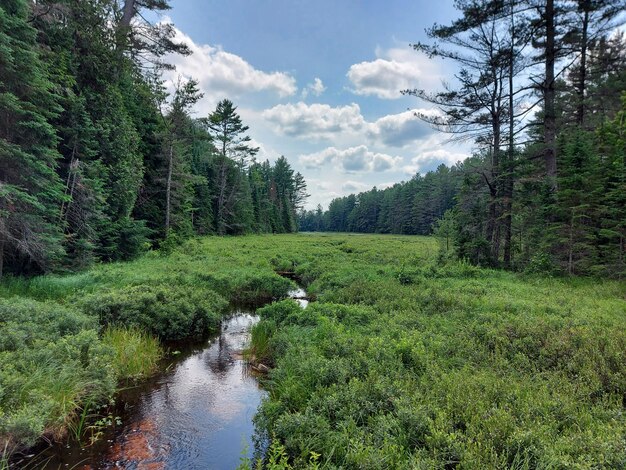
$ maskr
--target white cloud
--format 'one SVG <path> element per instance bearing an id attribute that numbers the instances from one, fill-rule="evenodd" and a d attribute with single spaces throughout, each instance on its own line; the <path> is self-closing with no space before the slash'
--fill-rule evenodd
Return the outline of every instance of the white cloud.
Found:
<path id="1" fill-rule="evenodd" d="M 326 104 L 315 103 L 310 105 L 302 102 L 277 105 L 262 112 L 261 116 L 270 124 L 274 131 L 280 135 L 304 139 L 318 140 L 322 139 L 333 140 L 334 145 L 338 144 L 337 140 L 341 139 L 344 147 L 350 138 L 353 145 L 362 142 L 367 138 L 372 143 L 393 147 L 403 147 L 432 135 L 434 131 L 425 123 L 418 118 L 414 113 L 432 114 L 438 111 L 430 109 L 419 109 L 409 110 L 401 113 L 384 116 L 373 122 L 367 122 L 361 113 L 360 108 L 357 104 L 353 103 L 349 105 L 334 107 Z"/>
<path id="2" fill-rule="evenodd" d="M 260 148 L 256 156 L 256 161 L 263 161 L 268 160 L 273 163 L 281 156 L 279 152 L 273 148 L 269 146 L 264 143 L 252 138 L 249 143 L 250 146 Z"/>
<path id="3" fill-rule="evenodd" d="M 263 112 L 262 117 L 272 124 L 277 133 L 292 137 L 321 139 L 329 138 L 334 134 L 345 132 L 361 130 L 365 124 L 358 105 L 353 103 L 349 105 L 337 107 L 317 103 L 308 105 L 303 102 L 278 105 Z"/>
<path id="4" fill-rule="evenodd" d="M 385 99 L 394 99 L 402 97 L 400 90 L 410 88 L 415 85 L 419 77 L 418 71 L 411 65 L 381 59 L 377 59 L 372 62 L 362 62 L 351 66 L 347 75 L 354 86 L 353 93 L 360 95 L 373 95 Z"/>
<path id="5" fill-rule="evenodd" d="M 241 57 L 223 50 L 220 46 L 214 46 L 206 44 L 197 44 L 186 34 L 175 28 L 177 41 L 181 41 L 187 44 L 192 52 L 190 56 L 172 55 L 167 57 L 166 61 L 176 66 L 176 71 L 169 73 L 165 76 L 174 82 L 179 74 L 186 78 L 193 78 L 199 81 L 200 88 L 214 101 L 225 97 L 236 97 L 246 93 L 255 92 L 272 92 L 280 97 L 292 96 L 297 92 L 296 79 L 287 73 L 278 71 L 268 72 L 257 69 Z"/>
<path id="6" fill-rule="evenodd" d="M 352 193 L 365 191 L 371 187 L 371 185 L 364 183 L 356 181 L 352 181 L 348 180 L 342 184 L 341 188 L 343 192 Z"/>
<path id="7" fill-rule="evenodd" d="M 454 152 L 440 147 L 439 149 L 420 152 L 420 154 L 412 158 L 410 164 L 403 167 L 403 170 L 406 174 L 413 175 L 419 172 L 423 172 L 433 168 L 433 166 L 443 163 L 448 166 L 452 166 L 458 162 L 463 160 L 468 157 L 468 154 L 459 152 Z"/>
<path id="8" fill-rule="evenodd" d="M 400 157 L 396 157 L 381 153 L 372 152 L 364 145 L 360 145 L 342 150 L 333 147 L 329 147 L 319 152 L 299 156 L 300 163 L 309 169 L 320 168 L 331 165 L 348 173 L 361 172 L 381 172 L 391 170 L 396 168 L 401 164 L 403 159 Z"/>
<path id="9" fill-rule="evenodd" d="M 396 99 L 402 97 L 400 90 L 419 88 L 429 89 L 441 80 L 442 74 L 438 64 L 430 59 L 425 55 L 407 48 L 405 49 L 396 48 L 385 51 L 377 51 L 377 58 L 373 61 L 365 61 L 351 66 L 347 74 L 348 78 L 353 85 L 352 92 L 358 95 L 373 96 L 384 99 Z"/>
<path id="10" fill-rule="evenodd" d="M 326 89 L 326 88 L 323 84 L 322 80 L 319 78 L 315 78 L 313 83 L 309 83 L 302 91 L 302 98 L 306 98 L 309 94 L 309 93 L 317 97 L 321 95 Z"/>
<path id="11" fill-rule="evenodd" d="M 417 140 L 422 139 L 433 133 L 433 130 L 425 123 L 416 116 L 417 112 L 428 114 L 433 112 L 431 110 L 423 109 L 407 110 L 406 112 L 385 116 L 368 125 L 367 135 L 370 139 L 378 141 L 386 145 L 396 147 L 403 147 Z"/>

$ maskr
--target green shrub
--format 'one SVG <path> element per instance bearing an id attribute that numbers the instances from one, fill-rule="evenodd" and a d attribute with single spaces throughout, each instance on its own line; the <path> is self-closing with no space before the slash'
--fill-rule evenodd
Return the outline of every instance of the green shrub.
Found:
<path id="1" fill-rule="evenodd" d="M 288 301 L 278 302 L 260 310 L 262 320 L 256 327 L 274 364 L 268 383 L 269 395 L 254 420 L 261 431 L 280 442 L 294 468 L 306 468 L 309 452 L 317 452 L 324 468 L 623 468 L 626 463 L 623 438 L 626 427 L 622 403 L 626 388 L 624 284 L 603 281 L 554 279 L 537 276 L 524 276 L 478 268 L 462 261 L 435 265 L 430 260 L 406 255 L 421 239 L 362 236 L 357 251 L 342 243 L 329 247 L 305 247 L 317 254 L 297 266 L 299 276 L 312 281 L 308 291 L 319 299 L 303 311 Z"/>
<path id="2" fill-rule="evenodd" d="M 200 275 L 200 279 L 204 281 L 213 288 L 232 302 L 246 304 L 257 304 L 275 299 L 284 298 L 289 291 L 297 287 L 293 281 L 278 275 L 272 271 L 267 272 L 256 270 L 244 270 L 235 268 L 230 270 L 226 274 L 215 273 Z"/>
<path id="3" fill-rule="evenodd" d="M 54 341 L 64 336 L 78 333 L 82 330 L 97 328 L 97 323 L 93 318 L 73 309 L 61 306 L 55 303 L 34 301 L 28 299 L 12 298 L 10 299 L 0 299 L 0 351 L 14 351 L 25 348 L 31 348 L 38 342 Z"/>
<path id="4" fill-rule="evenodd" d="M 32 445 L 40 435 L 46 433 L 56 436 L 61 436 L 75 416 L 75 412 L 83 401 L 104 402 L 113 392 L 116 380 L 115 375 L 109 366 L 113 358 L 112 350 L 103 344 L 98 337 L 94 319 L 72 309 L 55 304 L 16 298 L 0 299 L 0 446 L 6 441 L 18 445 Z"/>
<path id="5" fill-rule="evenodd" d="M 299 313 L 302 309 L 298 304 L 298 303 L 291 299 L 286 299 L 286 300 L 275 302 L 267 306 L 257 309 L 257 314 L 263 318 L 271 319 L 272 320 L 279 324 L 283 322 L 291 315 Z"/>
<path id="6" fill-rule="evenodd" d="M 211 290 L 187 285 L 172 285 L 159 284 L 133 286 L 121 289 L 113 289 L 92 294 L 77 300 L 77 304 L 85 313 L 96 316 L 102 326 L 115 325 L 139 328 L 151 333 L 163 340 L 177 340 L 194 337 L 200 338 L 219 328 L 222 314 L 227 306 L 227 302 L 218 294 Z"/>
<path id="7" fill-rule="evenodd" d="M 81 305 L 88 300 L 87 314 L 50 303 L 20 301 L 18 312 L 5 312 L 0 359 L 0 417 L 4 436 L 8 429 L 22 440 L 32 440 L 40 430 L 53 429 L 75 413 L 76 406 L 114 382 L 115 344 L 126 343 L 122 338 L 104 345 L 95 334 L 101 309 L 103 321 L 147 329 L 178 319 L 178 331 L 193 325 L 186 306 L 179 315 L 177 305 L 201 304 L 216 291 L 225 298 L 245 302 L 283 298 L 294 284 L 273 272 L 296 262 L 296 273 L 317 301 L 302 310 L 292 301 L 280 301 L 259 310 L 262 320 L 252 330 L 252 351 L 267 364 L 274 365 L 265 384 L 269 394 L 254 419 L 260 434 L 271 439 L 284 464 L 298 468 L 434 468 L 484 469 L 515 468 L 626 468 L 624 397 L 626 393 L 625 282 L 596 279 L 568 279 L 481 269 L 460 261 L 435 264 L 436 244 L 432 238 L 370 235 L 299 235 L 200 238 L 174 249 L 170 255 L 151 253 L 132 262 L 99 265 L 79 276 L 45 276 L 28 280 L 8 280 L 0 289 L 0 297 L 16 294 L 68 303 L 70 296 L 92 294 L 74 302 Z M 116 307 L 131 306 L 121 314 Z M 164 309 L 168 320 L 160 321 Z"/>

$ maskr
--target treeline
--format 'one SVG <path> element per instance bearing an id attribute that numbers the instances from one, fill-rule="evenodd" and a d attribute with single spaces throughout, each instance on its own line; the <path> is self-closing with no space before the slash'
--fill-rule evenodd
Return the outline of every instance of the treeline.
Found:
<path id="1" fill-rule="evenodd" d="M 323 231 L 430 235 L 432 231 L 433 224 L 455 205 L 455 198 L 458 193 L 460 184 L 458 167 L 449 168 L 442 164 L 433 172 L 428 172 L 424 176 L 416 175 L 410 181 L 396 184 L 383 190 L 373 188 L 372 190 L 335 199 L 331 202 L 326 212 L 319 205 L 316 210 L 302 211 L 299 214 L 300 229 L 304 231 Z"/>
<path id="2" fill-rule="evenodd" d="M 436 94 L 417 89 L 403 92 L 435 106 L 440 112 L 417 116 L 456 140 L 471 140 L 477 145 L 475 154 L 453 170 L 459 186 L 452 209 L 432 228 L 446 240 L 447 253 L 482 265 L 563 273 L 623 276 L 626 270 L 626 40 L 615 28 L 623 23 L 626 4 L 623 0 L 575 1 L 543 0 L 462 0 L 454 3 L 462 15 L 449 25 L 436 25 L 427 31 L 433 43 L 412 46 L 430 56 L 455 62 L 459 70 L 453 81 Z M 411 212 L 418 194 L 414 181 L 391 191 L 397 194 L 395 210 L 400 214 Z M 319 225 L 324 230 L 386 231 L 391 226 L 373 217 L 366 229 L 350 223 L 339 228 L 333 223 Z M 309 212 L 303 216 L 303 228 L 316 229 L 308 221 L 313 219 Z M 397 226 L 393 233 L 413 233 Z M 413 186 L 413 195 L 398 196 Z M 362 195 L 357 195 L 353 204 L 360 207 Z M 439 210 L 439 203 L 432 205 L 432 212 Z M 330 212 L 321 218 L 329 220 Z"/>
<path id="3" fill-rule="evenodd" d="M 176 42 L 172 24 L 147 22 L 153 13 L 169 9 L 168 0 L 100 0 L 94 3 L 80 0 L 2 0 L 0 12 L 0 272 L 27 273 L 80 268 L 96 260 L 130 259 L 147 247 L 166 245 L 195 234 L 236 234 L 250 232 L 288 232 L 296 229 L 295 214 L 306 195 L 304 179 L 282 158 L 273 165 L 254 161 L 258 149 L 253 148 L 232 102 L 223 100 L 209 117 L 193 118 L 190 109 L 202 97 L 194 81 L 179 83 L 173 96 L 168 96 L 161 75 L 170 67 L 162 60 L 168 53 L 189 54 L 187 46 Z"/>

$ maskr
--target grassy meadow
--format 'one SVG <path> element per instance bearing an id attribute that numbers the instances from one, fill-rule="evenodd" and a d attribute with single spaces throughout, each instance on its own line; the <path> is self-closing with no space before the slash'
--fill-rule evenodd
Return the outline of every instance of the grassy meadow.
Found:
<path id="1" fill-rule="evenodd" d="M 194 239 L 168 255 L 151 253 L 134 262 L 99 265 L 81 274 L 5 280 L 0 286 L 0 447 L 32 444 L 41 435 L 61 436 L 75 425 L 87 403 L 104 403 L 121 381 L 150 374 L 163 351 L 158 343 L 202 336 L 217 328 L 230 303 L 274 302 L 258 310 L 263 320 L 253 328 L 251 348 L 256 357 L 272 367 L 264 383 L 269 393 L 255 419 L 259 433 L 272 439 L 270 468 L 434 468 L 591 469 L 626 468 L 626 283 L 614 281 L 536 277 L 477 268 L 461 262 L 438 263 L 435 239 L 415 236 L 298 234 Z M 295 285 L 275 272 L 294 271 L 315 301 L 302 311 L 293 300 L 280 300 Z"/>
<path id="2" fill-rule="evenodd" d="M 355 236 L 301 237 L 285 244 L 283 259 L 292 264 L 317 301 L 303 312 L 288 300 L 261 309 L 261 349 L 272 358 L 274 367 L 269 380 L 270 396 L 255 419 L 260 428 L 279 441 L 294 467 L 321 465 L 325 468 L 512 468 L 517 469 L 626 468 L 626 283 L 613 281 L 528 277 L 506 272 L 486 270 L 459 263 L 437 266 L 433 240 L 419 237 Z"/>

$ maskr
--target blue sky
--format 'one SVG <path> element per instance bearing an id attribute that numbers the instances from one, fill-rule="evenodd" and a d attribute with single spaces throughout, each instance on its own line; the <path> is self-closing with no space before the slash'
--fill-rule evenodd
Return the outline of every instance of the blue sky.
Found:
<path id="1" fill-rule="evenodd" d="M 259 158 L 273 160 L 284 154 L 295 169 L 303 173 L 309 185 L 309 208 L 321 203 L 325 207 L 334 197 L 368 189 L 373 186 L 384 187 L 434 168 L 441 162 L 451 164 L 468 155 L 469 147 L 444 143 L 446 137 L 433 131 L 415 117 L 413 110 L 427 111 L 430 105 L 399 94 L 401 88 L 439 89 L 442 81 L 452 79 L 451 65 L 432 61 L 410 49 L 409 43 L 427 40 L 424 30 L 435 23 L 446 23 L 456 17 L 451 1 L 261 0 L 172 0 L 168 16 L 177 28 L 179 37 L 188 43 L 194 52 L 191 56 L 169 58 L 178 67 L 175 73 L 198 80 L 205 96 L 195 111 L 199 117 L 208 114 L 220 99 L 229 98 L 236 104 L 254 142 L 261 148 Z"/>

